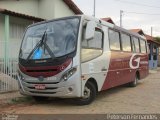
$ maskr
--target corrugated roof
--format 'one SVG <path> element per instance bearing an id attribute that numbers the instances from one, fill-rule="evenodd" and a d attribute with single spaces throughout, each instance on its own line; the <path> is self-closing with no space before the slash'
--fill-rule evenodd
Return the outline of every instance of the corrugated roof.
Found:
<path id="1" fill-rule="evenodd" d="M 75 14 L 83 14 L 83 13 L 72 0 L 63 0 L 68 6 Z"/>
<path id="2" fill-rule="evenodd" d="M 110 17 L 105 17 L 107 18 L 100 18 L 103 20 L 110 23 L 115 24 L 113 21 Z"/>
<path id="3" fill-rule="evenodd" d="M 145 34 L 145 36 L 148 42 L 153 42 L 160 46 L 160 43 L 156 41 L 155 40 L 152 36 Z"/>
<path id="4" fill-rule="evenodd" d="M 149 40 L 154 41 L 154 38 L 152 36 L 145 34 L 146 39 Z"/>
<path id="5" fill-rule="evenodd" d="M 31 20 L 38 22 L 46 20 L 44 19 L 40 18 L 28 15 L 16 12 L 5 9 L 1 9 L 0 7 L 0 13 L 9 15 L 18 17 Z"/>
<path id="6" fill-rule="evenodd" d="M 131 29 L 130 31 L 137 33 L 142 30 L 140 29 Z"/>
<path id="7" fill-rule="evenodd" d="M 131 29 L 130 31 L 137 33 L 141 35 L 145 35 L 142 29 Z"/>
<path id="8" fill-rule="evenodd" d="M 144 33 L 142 29 L 131 29 L 130 31 L 137 33 L 141 35 L 144 35 L 146 39 L 148 42 L 152 42 L 160 46 L 160 43 L 156 41 L 155 40 L 152 36 L 145 34 Z"/>

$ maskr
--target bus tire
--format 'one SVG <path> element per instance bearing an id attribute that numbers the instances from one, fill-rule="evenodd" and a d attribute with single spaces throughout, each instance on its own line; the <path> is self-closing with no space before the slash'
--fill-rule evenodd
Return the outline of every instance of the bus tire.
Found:
<path id="1" fill-rule="evenodd" d="M 49 98 L 47 97 L 35 96 L 33 96 L 33 99 L 37 102 L 43 102 Z"/>
<path id="2" fill-rule="evenodd" d="M 134 81 L 130 82 L 129 85 L 131 87 L 136 87 L 138 82 L 138 77 L 136 73 Z"/>
<path id="3" fill-rule="evenodd" d="M 83 98 L 79 98 L 74 100 L 77 105 L 87 105 L 93 102 L 96 97 L 97 93 L 96 87 L 92 82 L 88 81 L 85 86 L 84 91 L 84 97 Z"/>

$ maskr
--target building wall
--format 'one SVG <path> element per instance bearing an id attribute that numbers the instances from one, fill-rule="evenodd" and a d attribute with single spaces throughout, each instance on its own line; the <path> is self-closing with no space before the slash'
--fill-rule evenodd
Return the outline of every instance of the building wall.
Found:
<path id="1" fill-rule="evenodd" d="M 55 9 L 54 11 L 55 4 L 55 0 L 39 0 L 39 15 L 37 15 L 41 18 L 48 19 L 53 19 L 54 17 L 54 13 Z"/>
<path id="2" fill-rule="evenodd" d="M 13 11 L 24 14 L 29 15 L 46 19 L 52 19 L 61 17 L 74 15 L 74 12 L 70 9 L 69 8 L 62 0 L 18 0 L 20 1 L 14 0 L 0 0 L 0 8 L 1 8 Z"/>
<path id="3" fill-rule="evenodd" d="M 38 17 L 38 0 L 18 0 L 20 1 L 14 0 L 0 0 L 0 8 L 6 9 L 20 13 L 21 13 L 34 16 Z"/>
<path id="4" fill-rule="evenodd" d="M 4 39 L 4 15 L 2 14 L 0 14 L 0 41 L 3 41 Z"/>
<path id="5" fill-rule="evenodd" d="M 67 16 L 71 16 L 76 14 L 61 0 L 54 0 L 55 2 L 55 18 L 57 18 Z"/>
<path id="6" fill-rule="evenodd" d="M 158 66 L 158 53 L 159 55 L 158 46 L 156 44 L 151 42 L 150 45 L 150 54 L 149 67 L 151 69 L 156 69 Z M 156 49 L 155 50 L 154 48 L 156 45 Z M 153 48 L 154 50 L 153 52 Z M 155 60 L 155 58 L 156 58 L 156 59 Z"/>
<path id="7" fill-rule="evenodd" d="M 11 16 L 9 17 L 10 21 L 9 32 L 10 30 L 9 38 L 9 42 L 6 43 L 6 41 L 4 37 L 5 37 L 5 15 L 1 14 L 0 15 L 0 58 L 4 57 L 4 53 L 5 53 L 4 51 L 7 44 L 8 51 L 7 52 L 8 56 L 12 57 L 13 58 L 18 56 L 20 46 L 22 39 L 22 35 L 24 32 L 27 26 L 33 23 L 32 21 L 24 19 L 13 17 Z"/>
<path id="8" fill-rule="evenodd" d="M 4 54 L 4 46 L 3 48 L 4 45 L 4 41 L 3 43 L 4 39 L 4 15 L 2 14 L 0 14 L 0 68 L 1 66 L 1 59 Z"/>
<path id="9" fill-rule="evenodd" d="M 159 52 L 158 57 L 158 67 L 160 67 L 160 48 L 158 48 L 158 54 Z"/>
<path id="10" fill-rule="evenodd" d="M 14 55 L 16 57 L 18 57 L 19 50 L 23 36 L 23 35 L 25 31 L 28 26 L 29 25 L 33 23 L 33 21 L 28 20 L 15 17 L 11 17 L 10 15 L 10 35 L 9 44 L 9 48 L 14 49 L 14 51 L 10 51 L 10 53 L 13 59 Z"/>
<path id="11" fill-rule="evenodd" d="M 0 0 L 0 8 L 9 10 L 24 14 L 42 18 L 47 19 L 52 19 L 61 17 L 74 15 L 74 12 L 61 0 L 18 0 L 20 1 L 14 0 Z M 9 29 L 10 33 L 9 43 L 7 43 L 7 48 L 10 48 L 9 55 L 8 53 L 6 54 L 14 57 L 17 57 L 19 49 L 21 43 L 22 37 L 20 37 L 19 36 L 22 36 L 22 35 L 24 31 L 24 26 L 26 27 L 34 22 L 31 21 L 11 16 L 9 17 L 10 21 L 10 27 L 9 25 L 10 31 Z M 4 50 L 4 48 L 6 45 L 4 36 L 5 34 L 4 28 L 5 24 L 4 14 L 0 14 L 0 42 L 1 40 L 0 47 L 0 55 L 3 56 Z M 14 36 L 18 36 L 17 38 Z"/>

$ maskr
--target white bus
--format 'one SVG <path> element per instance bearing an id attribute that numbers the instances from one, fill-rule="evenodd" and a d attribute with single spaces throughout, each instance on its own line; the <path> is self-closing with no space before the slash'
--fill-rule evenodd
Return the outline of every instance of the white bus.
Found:
<path id="1" fill-rule="evenodd" d="M 128 31 L 117 26 L 101 20 L 91 17 L 83 15 L 78 16 L 74 16 L 68 17 L 37 23 L 29 26 L 26 31 L 21 45 L 19 56 L 19 62 L 18 77 L 20 92 L 21 94 L 29 96 L 33 96 L 37 101 L 46 99 L 48 97 L 69 98 L 73 98 L 77 104 L 84 105 L 90 104 L 96 97 L 96 96 L 99 91 L 106 90 L 110 88 L 124 84 L 127 84 L 131 86 L 136 86 L 138 80 L 142 79 L 148 75 L 148 65 L 147 44 L 145 39 L 137 34 Z"/>

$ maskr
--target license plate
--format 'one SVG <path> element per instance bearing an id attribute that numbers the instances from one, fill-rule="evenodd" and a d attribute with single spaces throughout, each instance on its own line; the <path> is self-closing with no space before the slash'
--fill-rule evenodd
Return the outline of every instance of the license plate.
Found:
<path id="1" fill-rule="evenodd" d="M 45 85 L 39 84 L 37 85 L 35 85 L 35 89 L 40 90 L 44 90 L 46 88 Z"/>

